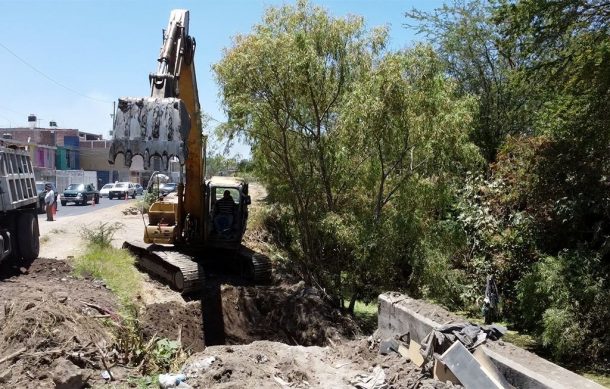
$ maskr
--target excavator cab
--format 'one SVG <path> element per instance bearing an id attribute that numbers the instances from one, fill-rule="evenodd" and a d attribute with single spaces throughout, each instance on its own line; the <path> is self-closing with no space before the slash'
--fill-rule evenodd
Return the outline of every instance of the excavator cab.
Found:
<path id="1" fill-rule="evenodd" d="M 248 207 L 251 201 L 248 192 L 248 184 L 243 179 L 235 177 L 221 177 L 215 176 L 206 182 L 206 207 L 209 209 L 207 221 L 207 231 L 206 238 L 208 246 L 212 247 L 229 249 L 234 250 L 239 249 L 241 241 L 246 229 L 248 214 Z"/>

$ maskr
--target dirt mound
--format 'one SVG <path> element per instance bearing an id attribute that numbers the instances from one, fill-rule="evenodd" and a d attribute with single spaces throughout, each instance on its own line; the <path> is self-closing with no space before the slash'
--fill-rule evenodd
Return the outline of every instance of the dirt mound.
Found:
<path id="1" fill-rule="evenodd" d="M 96 344 L 102 346 L 110 344 L 111 336 L 103 322 L 105 318 L 94 306 L 113 311 L 115 306 L 114 299 L 111 294 L 102 284 L 75 278 L 70 274 L 71 269 L 65 262 L 51 259 L 38 259 L 33 263 L 28 272 L 17 277 L 4 274 L 5 280 L 0 284 L 0 372 L 7 373 L 0 378 L 0 383 L 14 387 L 54 387 L 50 373 L 53 361 L 65 357 L 86 373 L 101 367 L 101 361 Z"/>
<path id="2" fill-rule="evenodd" d="M 355 370 L 348 360 L 339 359 L 334 356 L 332 350 L 328 348 L 314 347 L 292 346 L 264 341 L 258 341 L 246 346 L 215 346 L 207 348 L 204 352 L 191 357 L 184 368 L 188 384 L 196 387 L 233 388 L 242 388 L 246 387 L 257 388 L 280 387 L 303 388 L 331 388 L 354 387 L 349 384 L 349 379 L 362 371 L 357 366 Z"/>
<path id="3" fill-rule="evenodd" d="M 183 370 L 190 386 L 209 388 L 269 388 L 273 387 L 288 388 L 354 388 L 366 378 L 375 375 L 376 369 L 382 369 L 385 377 L 384 381 L 389 387 L 398 389 L 405 388 L 434 389 L 454 388 L 453 384 L 437 381 L 422 373 L 422 370 L 396 353 L 384 356 L 378 354 L 378 346 L 365 339 L 345 341 L 339 346 L 321 347 L 293 346 L 265 341 L 259 341 L 240 346 L 214 346 L 206 348 L 203 352 L 193 355 L 186 363 Z"/>
<path id="4" fill-rule="evenodd" d="M 183 348 L 196 352 L 203 350 L 205 346 L 204 342 L 201 306 L 200 302 L 193 302 L 185 304 L 181 304 L 176 302 L 165 302 L 161 303 L 147 305 L 144 312 L 139 317 L 142 333 L 146 339 L 150 339 L 155 336 L 175 340 L 180 338 Z"/>
<path id="5" fill-rule="evenodd" d="M 290 344 L 307 346 L 328 344 L 330 340 L 353 336 L 359 331 L 354 322 L 324 301 L 316 289 L 306 287 L 303 282 L 289 286 L 256 287 L 223 285 L 208 283 L 200 301 L 196 301 L 183 304 L 176 302 L 167 302 L 147 305 L 145 312 L 140 315 L 140 322 L 145 336 L 149 338 L 155 335 L 175 340 L 180 336 L 184 346 L 194 351 L 202 351 L 205 345 L 232 344 L 246 344 L 259 340 L 268 340 Z"/>

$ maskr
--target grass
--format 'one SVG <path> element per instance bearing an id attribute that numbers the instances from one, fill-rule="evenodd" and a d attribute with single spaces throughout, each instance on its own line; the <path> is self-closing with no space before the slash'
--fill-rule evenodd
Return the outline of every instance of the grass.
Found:
<path id="1" fill-rule="evenodd" d="M 91 276 L 95 278 L 104 280 L 109 289 L 115 293 L 119 298 L 122 304 L 129 306 L 139 291 L 140 276 L 134 265 L 134 258 L 125 250 L 112 247 L 93 244 L 89 244 L 84 254 L 76 258 L 74 266 L 76 274 L 83 276 Z"/>
<path id="2" fill-rule="evenodd" d="M 113 325 L 115 336 L 115 343 L 114 347 L 130 365 L 137 366 L 141 373 L 146 375 L 136 382 L 139 388 L 148 386 L 146 376 L 150 374 L 179 368 L 189 356 L 180 343 L 154 336 L 146 342 L 144 338 L 138 318 L 138 308 L 135 303 L 136 297 L 140 292 L 141 277 L 134 265 L 135 260 L 127 250 L 114 248 L 110 243 L 116 231 L 122 228 L 122 223 L 101 223 L 93 229 L 84 228 L 81 235 L 87 243 L 86 251 L 74 261 L 74 272 L 80 276 L 89 276 L 105 281 L 106 285 L 118 298 L 120 303 L 121 321 Z"/>
<path id="3" fill-rule="evenodd" d="M 362 330 L 366 334 L 372 334 L 377 328 L 377 320 L 378 306 L 376 302 L 371 303 L 367 303 L 357 300 L 354 309 L 354 318 Z M 347 308 L 347 304 L 349 304 L 349 301 L 345 301 L 345 308 Z"/>

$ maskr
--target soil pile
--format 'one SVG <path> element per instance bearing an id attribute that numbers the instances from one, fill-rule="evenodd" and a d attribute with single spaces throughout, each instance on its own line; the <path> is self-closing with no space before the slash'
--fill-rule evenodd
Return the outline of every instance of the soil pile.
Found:
<path id="1" fill-rule="evenodd" d="M 90 280 L 73 278 L 70 273 L 71 269 L 65 262 L 51 259 L 38 259 L 31 266 L 26 274 L 16 275 L 12 269 L 2 269 L 2 281 L 0 285 L 0 356 L 0 386 L 41 388 L 48 387 L 55 387 L 53 373 L 58 361 L 69 361 L 77 372 L 84 377 L 91 375 L 94 370 L 99 370 L 102 364 L 98 347 L 104 348 L 109 345 L 112 338 L 102 320 L 107 320 L 108 312 L 113 312 L 115 306 L 114 297 L 101 283 Z"/>

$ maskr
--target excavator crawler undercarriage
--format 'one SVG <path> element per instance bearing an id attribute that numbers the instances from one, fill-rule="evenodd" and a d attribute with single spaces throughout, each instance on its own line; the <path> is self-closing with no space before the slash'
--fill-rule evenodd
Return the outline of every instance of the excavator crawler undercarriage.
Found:
<path id="1" fill-rule="evenodd" d="M 137 266 L 167 284 L 173 289 L 185 295 L 200 291 L 204 287 L 206 273 L 205 268 L 206 264 L 217 264 L 221 262 L 239 263 L 238 275 L 247 281 L 257 284 L 266 284 L 270 282 L 272 270 L 271 263 L 267 257 L 242 246 L 239 251 L 208 250 L 196 254 L 192 250 L 180 251 L 178 248 L 154 244 L 146 244 L 131 242 L 124 242 L 123 247 L 135 255 Z"/>

